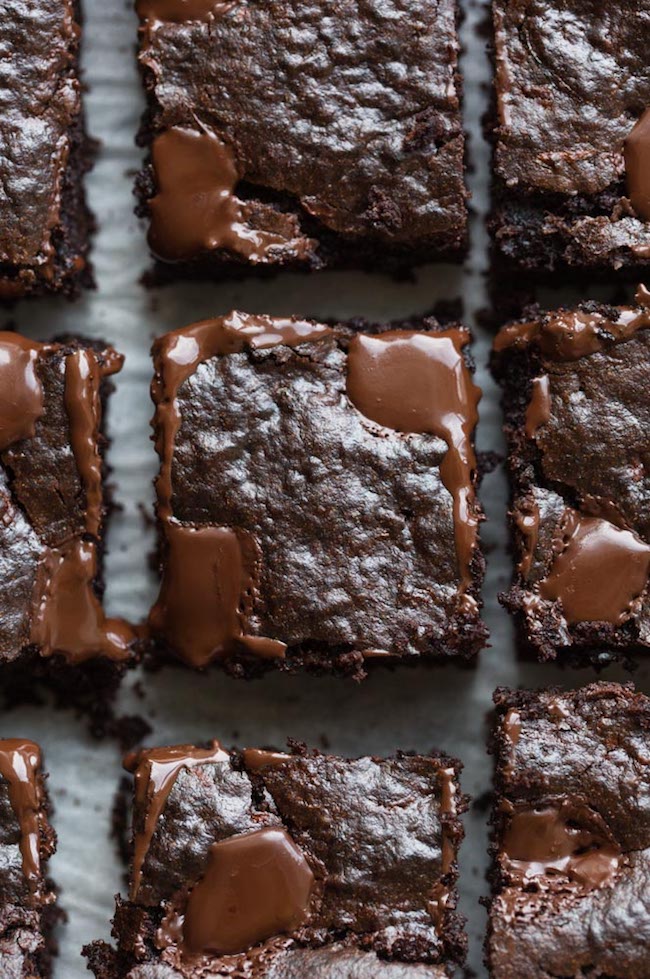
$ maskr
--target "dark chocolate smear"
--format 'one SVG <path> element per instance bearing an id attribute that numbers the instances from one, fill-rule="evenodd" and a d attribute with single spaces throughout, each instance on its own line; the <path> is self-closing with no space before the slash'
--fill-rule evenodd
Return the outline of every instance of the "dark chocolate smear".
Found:
<path id="1" fill-rule="evenodd" d="M 40 840 L 39 825 L 42 800 L 38 777 L 41 765 L 41 754 L 39 746 L 32 741 L 21 739 L 2 739 L 0 743 L 0 776 L 8 783 L 9 801 L 19 824 L 21 837 L 20 844 L 23 872 L 32 889 L 36 890 L 41 877 L 39 844 Z"/>
<path id="2" fill-rule="evenodd" d="M 253 228 L 245 222 L 241 203 L 234 193 L 239 176 L 233 150 L 213 133 L 173 127 L 155 138 L 151 149 L 157 192 L 149 203 L 151 222 L 148 241 L 153 254 L 163 261 L 178 262 L 190 259 L 205 251 L 221 248 L 237 253 L 253 264 L 269 261 L 269 251 L 275 247 L 290 248 L 300 255 L 305 241 L 291 241 L 279 234 Z"/>
<path id="3" fill-rule="evenodd" d="M 292 932 L 303 924 L 307 917 L 314 876 L 303 854 L 286 830 L 279 827 L 265 827 L 259 830 L 231 837 L 210 846 L 205 874 L 193 888 L 186 904 L 182 926 L 182 945 L 185 952 L 192 954 L 208 953 L 235 954 L 276 935 Z M 166 931 L 164 922 L 161 931 Z"/>
<path id="4" fill-rule="evenodd" d="M 530 402 L 527 408 L 525 422 L 525 432 L 528 438 L 534 438 L 539 428 L 549 421 L 551 413 L 550 388 L 548 374 L 533 378 Z"/>
<path id="5" fill-rule="evenodd" d="M 650 108 L 648 108 L 638 120 L 625 142 L 624 153 L 628 195 L 635 210 L 643 222 L 650 222 Z"/>
<path id="6" fill-rule="evenodd" d="M 466 592 L 472 582 L 470 564 L 477 541 L 478 521 L 473 482 L 476 460 L 471 437 L 478 420 L 477 408 L 481 395 L 463 358 L 462 348 L 470 341 L 468 331 L 453 328 L 432 334 L 400 329 L 375 336 L 356 335 L 349 347 L 347 389 L 350 400 L 365 417 L 382 426 L 406 433 L 427 433 L 443 438 L 448 448 L 440 467 L 442 481 L 453 498 L 456 547 L 460 576 L 460 591 L 463 604 L 473 605 L 474 601 Z"/>
<path id="7" fill-rule="evenodd" d="M 136 11 L 139 17 L 144 20 L 180 23 L 191 21 L 206 21 L 225 14 L 237 4 L 238 0 L 136 0 Z"/>
<path id="8" fill-rule="evenodd" d="M 130 645 L 135 638 L 133 630 L 123 619 L 107 618 L 93 586 L 97 573 L 97 555 L 95 542 L 77 538 L 65 543 L 61 548 L 48 550 L 41 562 L 35 584 L 31 633 L 31 641 L 40 647 L 42 655 L 62 654 L 68 662 L 78 664 L 96 656 L 103 656 L 114 661 L 125 661 L 130 655 Z"/>
<path id="9" fill-rule="evenodd" d="M 19 440 L 33 437 L 36 423 L 43 413 L 43 392 L 36 368 L 37 361 L 45 345 L 31 341 L 17 334 L 9 332 L 0 332 L 0 452 Z"/>
<path id="10" fill-rule="evenodd" d="M 522 348 L 535 344 L 545 356 L 558 361 L 569 361 L 603 351 L 613 344 L 631 339 L 638 331 L 650 327 L 650 313 L 644 309 L 620 308 L 618 319 L 614 321 L 597 312 L 565 311 L 549 314 L 537 321 L 510 324 L 502 328 L 494 342 L 494 350 L 498 353 L 511 347 Z M 640 307 L 642 302 L 637 297 Z"/>
<path id="11" fill-rule="evenodd" d="M 620 848 L 610 840 L 600 825 L 600 818 L 586 811 L 584 807 L 564 804 L 559 807 L 551 806 L 516 811 L 511 817 L 503 839 L 503 867 L 512 879 L 523 883 L 556 876 L 567 878 L 588 891 L 610 884 L 616 876 L 621 858 Z"/>
<path id="12" fill-rule="evenodd" d="M 586 517 L 573 510 L 567 510 L 562 525 L 561 549 L 554 560 L 549 573 L 539 584 L 540 595 L 547 600 L 561 600 L 565 619 L 570 623 L 589 621 L 601 621 L 620 624 L 624 621 L 632 603 L 645 591 L 650 571 L 650 546 L 629 530 L 620 529 L 608 521 L 595 517 Z"/>

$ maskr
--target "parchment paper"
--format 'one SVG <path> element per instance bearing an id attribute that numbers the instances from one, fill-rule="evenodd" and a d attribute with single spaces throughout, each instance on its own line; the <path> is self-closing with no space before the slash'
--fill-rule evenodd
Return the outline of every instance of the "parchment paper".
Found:
<path id="1" fill-rule="evenodd" d="M 85 0 L 84 63 L 89 92 L 86 101 L 90 130 L 103 144 L 88 186 L 91 204 L 100 224 L 93 252 L 99 289 L 73 306 L 65 302 L 22 303 L 10 317 L 26 335 L 40 339 L 71 330 L 108 340 L 127 356 L 111 405 L 110 428 L 114 441 L 110 454 L 121 510 L 112 521 L 107 569 L 107 602 L 110 613 L 141 619 L 157 590 L 146 563 L 152 539 L 141 518 L 140 505 L 151 508 L 156 459 L 150 440 L 150 341 L 156 334 L 235 307 L 254 312 L 339 317 L 362 315 L 381 321 L 427 311 L 437 299 L 463 296 L 466 322 L 475 329 L 479 384 L 483 387 L 479 448 L 502 450 L 497 393 L 485 367 L 491 337 L 475 323 L 474 315 L 485 303 L 483 275 L 487 260 L 487 243 L 482 223 L 487 198 L 488 154 L 478 124 L 487 104 L 488 59 L 477 26 L 485 13 L 483 4 L 467 0 L 462 34 L 467 127 L 471 134 L 473 210 L 473 250 L 465 269 L 427 266 L 412 283 L 397 283 L 377 275 L 327 273 L 311 277 L 281 276 L 274 280 L 218 286 L 193 285 L 146 292 L 138 281 L 148 262 L 143 231 L 133 214 L 132 179 L 142 156 L 133 142 L 143 104 L 135 64 L 136 20 L 128 0 Z M 594 679 L 593 671 L 574 672 L 516 662 L 509 620 L 495 598 L 508 583 L 505 479 L 500 470 L 486 477 L 481 495 L 489 518 L 482 535 L 489 562 L 485 591 L 485 617 L 491 632 L 491 648 L 484 650 L 477 671 L 453 667 L 375 672 L 362 686 L 348 681 L 275 675 L 249 684 L 226 678 L 216 671 L 202 677 L 174 669 L 146 677 L 144 702 L 133 693 L 134 675 L 128 679 L 118 709 L 145 715 L 155 729 L 147 742 L 161 744 L 218 737 L 226 743 L 283 745 L 288 735 L 350 755 L 439 747 L 465 761 L 464 790 L 483 802 L 490 786 L 491 764 L 485 752 L 486 717 L 495 685 L 582 685 Z M 84 724 L 65 711 L 17 707 L 0 718 L 0 735 L 37 738 L 45 750 L 60 847 L 51 864 L 69 920 L 60 933 L 61 953 L 56 972 L 57 979 L 75 979 L 86 974 L 79 950 L 86 941 L 109 936 L 114 893 L 121 888 L 123 871 L 109 836 L 111 808 L 121 769 L 117 745 L 92 741 Z M 467 837 L 461 857 L 461 908 L 468 918 L 471 966 L 480 977 L 485 913 L 477 902 L 486 892 L 486 806 L 476 805 L 465 819 Z M 635 674 L 640 688 L 650 690 L 647 666 Z M 624 671 L 611 667 L 603 676 L 625 678 Z"/>

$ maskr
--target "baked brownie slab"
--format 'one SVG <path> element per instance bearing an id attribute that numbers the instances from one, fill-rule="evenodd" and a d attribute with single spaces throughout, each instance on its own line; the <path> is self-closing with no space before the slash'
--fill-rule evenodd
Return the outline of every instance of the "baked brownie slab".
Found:
<path id="1" fill-rule="evenodd" d="M 650 266 L 650 79 L 646 47 L 650 26 L 650 2 L 643 0 L 615 3 L 597 0 L 492 0 L 495 62 L 494 191 L 492 224 L 499 258 L 531 270 L 585 269 L 590 271 L 627 269 L 631 273 Z"/>
<path id="2" fill-rule="evenodd" d="M 97 977 L 156 977 L 240 975 L 258 979 L 301 977 L 408 979 L 449 975 L 448 968 L 464 960 L 466 940 L 456 908 L 457 850 L 463 834 L 458 816 L 467 804 L 458 787 L 459 763 L 443 756 L 399 754 L 390 758 L 343 759 L 294 745 L 290 754 L 252 749 L 227 753 L 215 742 L 207 749 L 186 745 L 142 751 L 127 757 L 126 768 L 134 772 L 133 851 L 128 902 L 118 898 L 114 929 L 116 951 L 98 942 L 87 951 Z"/>
<path id="3" fill-rule="evenodd" d="M 149 243 L 163 277 L 183 275 L 212 276 L 245 267 L 318 269 L 327 266 L 403 266 L 435 258 L 458 259 L 466 252 L 467 224 L 458 65 L 457 0 L 384 0 L 361 4 L 347 0 L 262 0 L 251 5 L 239 0 L 137 0 L 140 19 L 140 62 L 149 104 L 139 138 L 150 154 L 137 186 L 141 214 L 150 218 Z"/>
<path id="4" fill-rule="evenodd" d="M 0 334 L 0 578 L 4 584 L 0 596 L 0 664 L 29 679 L 39 668 L 35 661 L 56 656 L 56 671 L 63 663 L 78 666 L 97 658 L 112 662 L 116 668 L 130 659 L 133 632 L 124 621 L 106 618 L 101 605 L 101 564 L 106 503 L 103 485 L 103 404 L 110 388 L 108 377 L 120 370 L 123 358 L 110 347 L 75 339 L 41 344 L 7 332 Z"/>
<path id="5" fill-rule="evenodd" d="M 369 328 L 364 333 L 343 324 L 331 327 L 308 321 L 233 313 L 167 334 L 154 343 L 154 431 L 162 468 L 157 483 L 163 585 L 149 624 L 158 644 L 195 668 L 219 661 L 235 672 L 251 674 L 271 665 L 290 670 L 299 666 L 361 674 L 368 659 L 408 661 L 431 657 L 473 656 L 483 643 L 486 633 L 479 617 L 479 590 L 484 564 L 478 548 L 479 505 L 475 497 L 476 469 L 473 440 L 479 397 L 464 350 L 470 334 L 458 325 L 443 330 L 434 320 L 419 321 L 420 330 Z"/>
<path id="6" fill-rule="evenodd" d="M 78 4 L 72 0 L 3 0 L 0 31 L 0 300 L 12 300 L 29 295 L 60 292 L 73 297 L 81 286 L 93 284 L 87 257 L 92 219 L 86 207 L 81 178 L 91 162 L 91 146 L 84 132 L 78 62 L 80 33 Z"/>
<path id="7" fill-rule="evenodd" d="M 650 700 L 627 685 L 600 682 L 573 692 L 547 691 L 539 692 L 498 690 L 495 696 L 497 718 L 492 745 L 496 758 L 496 802 L 493 819 L 493 896 L 490 909 L 487 960 L 493 979 L 549 979 L 561 976 L 646 977 L 650 976 Z"/>
<path id="8" fill-rule="evenodd" d="M 650 567 L 650 398 L 650 295 L 640 287 L 634 306 L 613 307 L 587 302 L 573 310 L 563 309 L 548 314 L 534 309 L 526 321 L 506 326 L 496 338 L 496 369 L 504 389 L 508 460 L 512 489 L 512 519 L 518 562 L 513 586 L 505 604 L 518 615 L 526 635 L 543 660 L 562 656 L 599 663 L 650 648 L 650 597 L 647 590 Z"/>
<path id="9" fill-rule="evenodd" d="M 41 751 L 35 743 L 22 739 L 0 739 L 0 974 L 4 977 L 49 977 L 51 973 L 51 957 L 54 947 L 51 931 L 57 916 L 55 905 L 56 896 L 52 883 L 47 877 L 47 861 L 56 849 L 56 836 L 48 820 L 49 805 L 41 764 Z"/>

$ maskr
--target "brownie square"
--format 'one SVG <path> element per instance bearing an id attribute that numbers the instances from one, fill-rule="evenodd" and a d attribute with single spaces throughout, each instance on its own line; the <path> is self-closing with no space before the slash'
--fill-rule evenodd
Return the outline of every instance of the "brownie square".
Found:
<path id="1" fill-rule="evenodd" d="M 467 248 L 467 194 L 464 183 L 464 138 L 460 115 L 461 86 L 458 72 L 458 0 L 399 0 L 361 5 L 349 0 L 262 0 L 257 3 L 172 0 L 137 0 L 141 24 L 139 57 L 148 103 L 139 138 L 150 154 L 137 182 L 140 215 L 150 218 L 149 243 L 163 278 L 182 276 L 214 277 L 235 270 L 318 269 L 329 266 L 397 268 L 432 259 L 460 260 Z"/>
<path id="2" fill-rule="evenodd" d="M 51 977 L 51 957 L 56 947 L 51 932 L 59 913 L 56 908 L 56 891 L 47 874 L 47 862 L 56 850 L 56 835 L 48 820 L 49 804 L 38 744 L 24 739 L 0 739 L 0 919 L 0 974 L 7 979 L 14 977 Z"/>
<path id="3" fill-rule="evenodd" d="M 492 979 L 548 979 L 560 976 L 648 976 L 650 937 L 650 701 L 631 686 L 599 682 L 570 693 L 553 690 L 539 692 L 498 690 L 495 696 L 497 718 L 492 742 L 496 760 L 496 799 L 493 817 L 493 888 L 486 952 Z"/>
<path id="4" fill-rule="evenodd" d="M 141 751 L 126 757 L 126 768 L 134 772 L 133 841 L 129 901 L 118 898 L 114 928 L 117 950 L 98 943 L 87 950 L 96 974 L 104 979 L 245 974 L 255 979 L 302 977 L 409 979 L 448 975 L 450 967 L 465 960 L 466 942 L 462 920 L 456 912 L 457 849 L 464 834 L 458 816 L 467 806 L 458 786 L 460 763 L 441 755 L 398 754 L 394 757 L 347 759 L 312 751 L 294 743 L 290 754 L 252 749 L 227 753 L 214 741 L 209 748 L 182 746 Z"/>
<path id="5" fill-rule="evenodd" d="M 517 616 L 524 633 L 542 659 L 568 658 L 573 661 L 602 663 L 650 648 L 650 597 L 647 590 L 650 565 L 650 327 L 650 295 L 640 287 L 634 305 L 616 308 L 587 301 L 576 308 L 548 312 L 532 309 L 528 319 L 505 327 L 497 337 L 495 366 L 503 387 L 512 499 L 512 523 L 518 560 L 513 585 L 504 602 Z"/>
<path id="6" fill-rule="evenodd" d="M 83 666 L 98 658 L 117 668 L 130 659 L 134 633 L 124 621 L 106 618 L 102 608 L 102 559 L 107 501 L 104 485 L 103 407 L 111 387 L 109 377 L 121 369 L 123 358 L 110 347 L 73 338 L 47 343 L 32 342 L 16 333 L 0 333 L 0 580 L 0 667 L 24 678 L 28 686 L 47 661 L 57 673 L 62 665 Z"/>
<path id="7" fill-rule="evenodd" d="M 363 676 L 368 661 L 398 662 L 473 656 L 484 642 L 485 630 L 478 616 L 483 563 L 478 544 L 478 525 L 482 515 L 475 494 L 477 475 L 473 441 L 479 396 L 465 351 L 470 334 L 458 325 L 444 329 L 432 318 L 399 328 L 327 326 L 309 321 L 234 313 L 166 334 L 154 343 L 154 432 L 161 465 L 157 486 L 162 582 L 159 598 L 148 620 L 158 647 L 197 668 L 216 661 L 238 674 L 250 675 L 266 668 L 332 670 Z"/>
<path id="8" fill-rule="evenodd" d="M 79 72 L 79 4 L 71 0 L 4 0 L 0 30 L 0 301 L 17 299 L 25 296 L 58 293 L 74 297 L 82 286 L 93 285 L 92 273 L 88 262 L 89 236 L 93 222 L 85 202 L 82 179 L 92 160 L 92 145 L 85 134 Z"/>
<path id="9" fill-rule="evenodd" d="M 491 0 L 494 32 L 495 96 L 492 228 L 498 257 L 510 265 L 551 272 L 566 269 L 596 271 L 626 270 L 631 274 L 650 265 L 650 77 L 647 68 L 646 44 L 650 25 L 650 6 L 646 0 L 618 3 L 596 0 Z"/>

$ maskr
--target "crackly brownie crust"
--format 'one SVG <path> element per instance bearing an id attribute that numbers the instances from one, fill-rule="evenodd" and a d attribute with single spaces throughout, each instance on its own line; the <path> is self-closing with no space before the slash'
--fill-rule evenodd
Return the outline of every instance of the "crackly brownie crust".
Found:
<path id="1" fill-rule="evenodd" d="M 464 960 L 466 944 L 462 920 L 456 911 L 457 848 L 464 834 L 458 817 L 467 804 L 458 787 L 459 763 L 444 756 L 399 754 L 392 758 L 344 759 L 293 745 L 291 754 L 255 750 L 227 753 L 214 744 L 211 749 L 181 748 L 139 752 L 126 761 L 137 777 L 134 810 L 134 860 L 131 866 L 131 901 L 118 900 L 114 929 L 118 949 L 98 943 L 86 950 L 96 975 L 102 979 L 239 975 L 257 979 L 306 976 L 335 978 L 350 976 L 407 979 L 449 975 L 448 969 Z M 271 929 L 256 940 L 225 952 L 189 950 L 186 937 L 193 896 L 207 879 L 206 856 L 228 843 L 253 840 L 271 829 L 287 834 L 296 860 L 302 861 L 311 880 L 309 897 L 293 927 Z M 183 935 L 170 942 L 166 923 L 177 913 L 184 915 Z M 161 772 L 171 773 L 160 801 Z M 256 896 L 246 909 L 249 917 L 258 912 Z M 241 872 L 244 876 L 256 862 L 248 859 Z M 200 833 L 196 832 L 196 811 L 201 811 Z"/>
<path id="2" fill-rule="evenodd" d="M 56 850 L 56 835 L 49 821 L 50 807 L 38 745 L 23 739 L 0 739 L 0 887 L 0 971 L 3 976 L 27 976 L 47 979 L 52 973 L 52 957 L 57 947 L 52 931 L 60 912 L 56 906 L 56 890 L 47 876 L 47 862 Z"/>
<path id="3" fill-rule="evenodd" d="M 35 695 L 35 680 L 46 679 L 65 701 L 84 705 L 101 714 L 100 689 L 109 697 L 124 666 L 131 658 L 135 640 L 132 630 L 121 620 L 105 618 L 101 605 L 103 586 L 102 563 L 106 517 L 110 500 L 104 489 L 106 476 L 104 423 L 107 399 L 112 387 L 109 377 L 121 368 L 122 358 L 99 341 L 89 342 L 72 337 L 44 344 L 29 341 L 14 333 L 0 333 L 2 353 L 0 376 L 0 568 L 5 585 L 0 602 L 0 661 L 5 687 L 12 701 Z"/>
<path id="4" fill-rule="evenodd" d="M 498 690 L 495 695 L 496 718 L 491 749 L 496 757 L 496 802 L 493 817 L 493 888 L 486 953 L 492 979 L 548 979 L 563 975 L 646 976 L 649 920 L 650 828 L 648 817 L 650 794 L 650 700 L 627 685 L 596 683 L 577 691 L 550 690 L 541 692 Z"/>
<path id="5" fill-rule="evenodd" d="M 183 8 L 178 2 L 139 2 L 141 21 L 139 58 L 148 101 L 139 141 L 148 148 L 165 132 L 183 130 L 214 137 L 226 147 L 221 166 L 237 171 L 227 188 L 239 212 L 223 227 L 214 226 L 210 247 L 197 247 L 186 254 L 166 254 L 153 226 L 150 242 L 158 259 L 157 278 L 213 277 L 243 269 L 261 271 L 283 267 L 314 270 L 330 266 L 400 268 L 434 258 L 461 259 L 467 247 L 466 191 L 464 184 L 464 138 L 460 117 L 461 83 L 457 68 L 459 7 L 456 0 L 420 0 L 405 7 L 402 0 L 385 5 L 343 5 L 327 0 L 268 0 L 252 5 L 199 3 Z M 136 184 L 140 215 L 150 216 L 152 200 L 161 190 L 150 156 Z M 253 255 L 248 254 L 245 238 L 268 242 Z"/>
<path id="6" fill-rule="evenodd" d="M 515 265 L 528 271 L 555 273 L 569 269 L 597 273 L 617 271 L 634 274 L 650 265 L 650 215 L 638 212 L 629 198 L 635 196 L 626 177 L 625 147 L 632 130 L 650 104 L 650 87 L 645 44 L 650 18 L 650 6 L 646 0 L 625 4 L 576 0 L 492 0 L 495 93 L 490 129 L 494 150 L 491 228 L 494 236 L 497 269 L 504 274 Z"/>
<path id="7" fill-rule="evenodd" d="M 88 260 L 89 238 L 94 221 L 86 205 L 82 177 L 92 164 L 93 146 L 86 134 L 82 107 L 79 60 L 80 8 L 78 1 L 39 0 L 36 4 L 18 0 L 10 0 L 0 32 L 0 55 L 6 66 L 0 85 L 4 121 L 0 127 L 0 174 L 4 191 L 0 193 L 0 301 L 53 293 L 76 297 L 81 287 L 93 285 L 92 270 Z"/>
<path id="8" fill-rule="evenodd" d="M 517 563 L 512 588 L 502 600 L 516 614 L 524 637 L 532 644 L 540 658 L 599 664 L 647 650 L 650 646 L 650 602 L 646 577 L 650 552 L 650 485 L 647 474 L 650 422 L 646 392 L 650 383 L 650 320 L 646 290 L 639 290 L 636 306 L 614 307 L 587 302 L 574 309 L 547 313 L 533 308 L 523 322 L 506 326 L 496 338 L 494 366 L 502 386 L 512 498 L 511 522 Z"/>
<path id="9" fill-rule="evenodd" d="M 273 666 L 287 671 L 302 668 L 364 676 L 367 664 L 473 656 L 484 642 L 485 630 L 478 614 L 484 562 L 478 544 L 479 505 L 473 493 L 478 479 L 472 447 L 476 397 L 466 352 L 467 332 L 455 326 L 443 330 L 434 319 L 421 320 L 402 331 L 376 327 L 319 324 L 235 313 L 164 336 L 154 347 L 155 442 L 163 465 L 157 482 L 162 582 L 160 598 L 149 619 L 158 655 L 171 652 L 195 667 L 217 661 L 229 671 L 250 676 Z M 443 400 L 461 384 L 461 402 L 444 410 L 464 420 L 458 460 L 466 451 L 464 489 L 452 487 L 447 469 L 452 455 L 441 438 L 419 420 L 409 435 L 396 419 L 369 418 L 353 401 L 349 395 L 358 351 L 377 337 L 379 347 L 401 336 L 404 353 L 418 355 L 419 346 L 449 352 L 451 362 L 410 361 L 405 374 L 398 364 L 379 382 L 380 399 L 402 401 L 414 411 L 439 410 Z M 225 549 L 239 540 L 240 562 L 251 568 L 232 609 L 222 597 L 232 580 Z M 200 624 L 218 599 L 221 619 L 240 617 L 238 641 Z M 207 351 L 177 378 L 175 345 L 194 344 L 198 336 Z M 236 345 L 230 352 L 211 356 L 208 347 L 221 332 Z M 459 494 L 467 491 L 466 521 L 456 508 Z M 215 564 L 220 564 L 223 585 L 212 584 Z"/>

